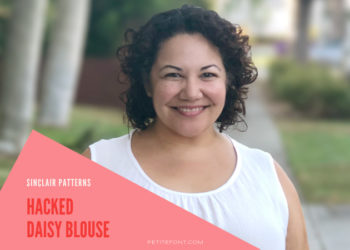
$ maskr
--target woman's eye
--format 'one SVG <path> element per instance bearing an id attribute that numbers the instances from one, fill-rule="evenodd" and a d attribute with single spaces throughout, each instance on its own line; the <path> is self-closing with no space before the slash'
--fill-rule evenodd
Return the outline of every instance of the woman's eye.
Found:
<path id="1" fill-rule="evenodd" d="M 170 78 L 179 78 L 182 76 L 178 73 L 167 73 L 165 76 L 165 77 Z"/>
<path id="2" fill-rule="evenodd" d="M 202 74 L 201 77 L 204 78 L 210 78 L 218 76 L 217 75 L 213 73 L 206 72 Z"/>

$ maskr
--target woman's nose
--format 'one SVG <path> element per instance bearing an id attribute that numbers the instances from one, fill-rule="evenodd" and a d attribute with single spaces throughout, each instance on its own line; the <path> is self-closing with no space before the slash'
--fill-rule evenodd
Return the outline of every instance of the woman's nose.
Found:
<path id="1" fill-rule="evenodd" d="M 180 98 L 184 100 L 188 100 L 191 101 L 199 99 L 203 97 L 202 89 L 201 88 L 200 79 L 197 79 L 194 77 L 190 78 L 189 78 L 184 81 L 184 84 L 180 94 Z"/>

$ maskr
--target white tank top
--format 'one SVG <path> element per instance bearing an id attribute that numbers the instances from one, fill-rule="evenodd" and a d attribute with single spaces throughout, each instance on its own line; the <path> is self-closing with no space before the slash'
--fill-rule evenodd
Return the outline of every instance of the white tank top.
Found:
<path id="1" fill-rule="evenodd" d="M 280 250 L 285 249 L 285 245 L 288 222 L 288 205 L 277 175 L 275 169 L 272 157 L 267 153 L 257 149 L 252 149 L 239 143 L 231 138 L 237 157 L 236 169 L 227 182 L 215 190 L 199 193 L 187 193 L 171 190 L 156 183 L 143 171 L 133 154 L 131 147 L 131 135 L 124 136 L 107 140 L 102 140 L 90 145 L 91 155 L 91 160 L 101 165 L 175 204 L 209 222 L 262 250 Z"/>

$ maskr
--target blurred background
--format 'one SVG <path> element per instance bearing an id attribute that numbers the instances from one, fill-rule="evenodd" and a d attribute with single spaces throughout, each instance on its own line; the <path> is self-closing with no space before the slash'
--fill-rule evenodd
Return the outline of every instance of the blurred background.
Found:
<path id="1" fill-rule="evenodd" d="M 331 204 L 350 204 L 350 0 L 196 0 L 190 1 L 130 0 L 0 0 L 0 188 L 4 182 L 31 130 L 34 129 L 80 153 L 97 139 L 115 137 L 127 133 L 128 129 L 123 120 L 123 106 L 118 97 L 127 86 L 117 83 L 118 63 L 115 58 L 116 48 L 122 44 L 124 29 L 138 27 L 156 13 L 186 4 L 193 4 L 217 11 L 222 16 L 234 23 L 238 23 L 250 37 L 253 60 L 259 70 L 259 78 L 252 88 L 259 84 L 259 90 L 282 139 L 288 163 L 305 200 L 310 203 Z"/>

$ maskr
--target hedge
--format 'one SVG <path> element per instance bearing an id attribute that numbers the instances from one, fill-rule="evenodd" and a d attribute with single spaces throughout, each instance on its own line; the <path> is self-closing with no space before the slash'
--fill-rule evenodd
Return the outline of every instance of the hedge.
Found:
<path id="1" fill-rule="evenodd" d="M 270 66 L 270 70 L 269 81 L 276 96 L 281 99 L 285 100 L 297 109 L 308 115 L 325 118 L 350 118 L 350 82 L 345 79 L 341 74 L 337 74 L 330 70 L 330 68 L 316 63 L 308 62 L 310 63 L 300 64 L 292 60 L 280 59 L 273 62 Z"/>

